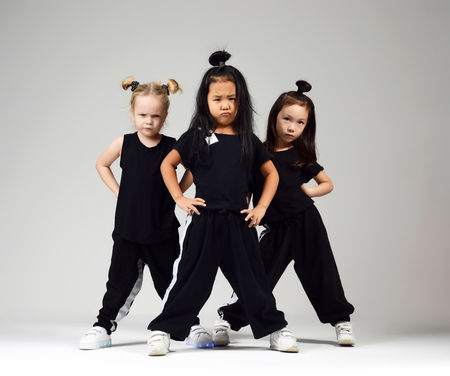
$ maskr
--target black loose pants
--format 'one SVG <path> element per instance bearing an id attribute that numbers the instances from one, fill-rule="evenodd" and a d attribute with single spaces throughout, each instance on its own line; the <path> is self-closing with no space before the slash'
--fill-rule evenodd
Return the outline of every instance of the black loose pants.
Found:
<path id="1" fill-rule="evenodd" d="M 354 313 L 354 308 L 346 299 L 326 230 L 321 217 L 316 207 L 313 205 L 304 211 L 296 215 L 280 221 L 269 224 L 261 235 L 260 240 L 260 246 L 262 257 L 270 288 L 272 291 L 291 261 L 294 260 L 294 269 L 319 319 L 323 323 L 329 323 L 333 325 L 337 322 L 350 320 L 350 314 Z M 219 316 L 230 323 L 233 330 L 238 330 L 249 323 L 247 316 L 238 292 L 236 290 L 229 304 L 223 306 L 218 309 Z"/>
<path id="2" fill-rule="evenodd" d="M 259 250 L 256 230 L 248 227 L 248 223 L 244 221 L 245 215 L 232 211 L 215 211 L 201 210 L 201 214 L 188 217 L 181 249 L 180 256 L 174 264 L 173 279 L 164 297 L 162 312 L 148 326 L 148 330 L 160 330 L 171 334 L 171 338 L 177 340 L 184 340 L 187 336 L 192 322 L 210 296 L 216 275 L 219 267 L 233 289 L 239 294 L 255 338 L 260 338 L 285 327 L 287 323 L 284 318 L 284 314 L 276 309 L 275 300 L 270 290 L 265 273 Z"/>
<path id="3" fill-rule="evenodd" d="M 136 296 L 139 292 L 142 286 L 144 266 L 148 265 L 156 291 L 162 299 L 172 278 L 172 272 L 173 264 L 179 255 L 180 246 L 178 232 L 175 235 L 161 242 L 150 244 L 140 244 L 128 241 L 113 233 L 114 242 L 106 289 L 102 303 L 102 307 L 99 312 L 95 326 L 100 326 L 106 329 L 109 333 L 115 331 L 117 327 L 117 322 L 127 315 Z"/>

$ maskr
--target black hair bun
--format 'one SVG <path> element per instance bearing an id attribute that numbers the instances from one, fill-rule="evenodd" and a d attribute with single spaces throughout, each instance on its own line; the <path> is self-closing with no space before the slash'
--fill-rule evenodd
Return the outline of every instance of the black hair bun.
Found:
<path id="1" fill-rule="evenodd" d="M 209 63 L 213 66 L 220 66 L 224 65 L 226 61 L 228 61 L 231 56 L 228 52 L 224 51 L 215 51 L 209 58 Z"/>
<path id="2" fill-rule="evenodd" d="M 298 87 L 297 92 L 298 94 L 302 94 L 306 92 L 309 92 L 312 88 L 312 87 L 308 82 L 301 80 L 300 80 L 296 82 L 296 86 Z"/>

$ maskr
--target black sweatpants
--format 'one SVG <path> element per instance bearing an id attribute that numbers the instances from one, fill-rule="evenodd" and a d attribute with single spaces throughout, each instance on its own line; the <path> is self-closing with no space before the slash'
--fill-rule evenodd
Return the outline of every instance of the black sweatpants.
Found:
<path id="1" fill-rule="evenodd" d="M 271 291 L 273 290 L 290 262 L 294 259 L 294 269 L 301 282 L 306 293 L 321 322 L 333 325 L 340 321 L 350 321 L 350 316 L 354 311 L 354 307 L 346 300 L 338 271 L 324 224 L 316 207 L 313 205 L 301 213 L 284 220 L 269 224 L 261 234 L 260 241 L 260 247 L 264 265 Z M 249 322 L 238 292 L 236 290 L 229 304 L 223 306 L 218 309 L 219 316 L 230 323 L 232 329 L 237 331 L 242 327 L 248 325 Z"/>
<path id="2" fill-rule="evenodd" d="M 180 249 L 178 231 L 176 234 L 168 239 L 157 243 L 149 244 L 140 244 L 128 241 L 113 233 L 114 246 L 113 244 L 111 263 L 106 286 L 107 290 L 103 298 L 102 307 L 97 318 L 99 320 L 93 325 L 104 327 L 109 333 L 116 330 L 117 326 L 117 322 L 127 315 L 134 300 L 142 286 L 144 265 L 148 265 L 153 280 L 154 286 L 159 296 L 163 298 L 166 290 L 172 278 L 172 272 L 173 264 L 179 255 Z"/>
<path id="3" fill-rule="evenodd" d="M 284 318 L 284 314 L 276 309 L 275 300 L 269 288 L 259 250 L 256 230 L 248 227 L 248 223 L 244 221 L 245 215 L 238 212 L 201 210 L 201 214 L 188 217 L 180 256 L 174 265 L 173 279 L 164 297 L 162 311 L 160 315 L 150 322 L 148 329 L 164 331 L 171 334 L 171 338 L 177 340 L 183 340 L 187 337 L 192 321 L 198 314 L 210 295 L 219 266 L 232 288 L 240 295 L 243 307 L 244 305 L 255 338 L 260 338 L 285 327 L 287 323 Z"/>

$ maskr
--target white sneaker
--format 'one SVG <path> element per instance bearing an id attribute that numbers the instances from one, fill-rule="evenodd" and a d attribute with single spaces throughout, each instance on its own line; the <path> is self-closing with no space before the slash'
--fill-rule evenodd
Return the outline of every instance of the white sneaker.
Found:
<path id="1" fill-rule="evenodd" d="M 98 349 L 106 347 L 110 347 L 112 343 L 111 338 L 106 329 L 99 326 L 95 326 L 82 337 L 79 342 L 79 348 L 83 350 L 91 350 Z"/>
<path id="2" fill-rule="evenodd" d="M 275 332 L 270 335 L 270 348 L 274 350 L 285 352 L 294 352 L 298 354 L 299 350 L 296 338 L 286 327 L 282 329 Z"/>
<path id="3" fill-rule="evenodd" d="M 186 344 L 198 348 L 207 348 L 214 347 L 214 344 L 212 339 L 209 333 L 200 325 L 196 325 L 191 327 L 190 333 L 186 339 Z"/>
<path id="4" fill-rule="evenodd" d="M 214 344 L 214 346 L 228 346 L 230 343 L 230 324 L 225 320 L 219 320 L 215 322 L 213 331 L 213 335 L 212 339 Z"/>
<path id="5" fill-rule="evenodd" d="M 337 343 L 342 346 L 355 346 L 356 342 L 352 329 L 352 327 L 351 323 L 346 321 L 343 321 L 336 324 L 335 323 L 335 327 L 337 339 Z"/>
<path id="6" fill-rule="evenodd" d="M 160 331 L 152 331 L 149 340 L 147 341 L 148 347 L 147 345 L 148 356 L 156 356 L 165 355 L 169 352 L 170 342 L 170 334 Z"/>

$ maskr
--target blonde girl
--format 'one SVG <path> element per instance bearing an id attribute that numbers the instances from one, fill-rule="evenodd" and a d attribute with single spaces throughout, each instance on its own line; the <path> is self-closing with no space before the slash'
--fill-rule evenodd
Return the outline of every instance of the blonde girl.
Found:
<path id="1" fill-rule="evenodd" d="M 101 308 L 92 329 L 83 336 L 79 343 L 80 349 L 95 349 L 111 346 L 111 333 L 116 330 L 118 321 L 128 314 L 130 308 L 142 285 L 144 265 L 148 265 L 157 294 L 162 298 L 171 279 L 172 266 L 179 253 L 178 221 L 174 213 L 175 203 L 166 188 L 160 172 L 160 165 L 162 161 L 171 150 L 176 140 L 160 133 L 167 117 L 170 103 L 168 95 L 182 91 L 176 81 L 172 79 L 162 85 L 158 82 L 140 84 L 131 76 L 121 82 L 124 90 L 131 89 L 130 110 L 131 117 L 136 127 L 136 132 L 119 137 L 110 144 L 97 160 L 96 167 L 103 181 L 117 197 L 114 231 L 112 235 L 114 242 L 106 289 Z M 120 157 L 122 172 L 119 186 L 109 166 Z M 190 185 L 190 174 L 185 175 L 180 183 L 183 191 Z"/>

